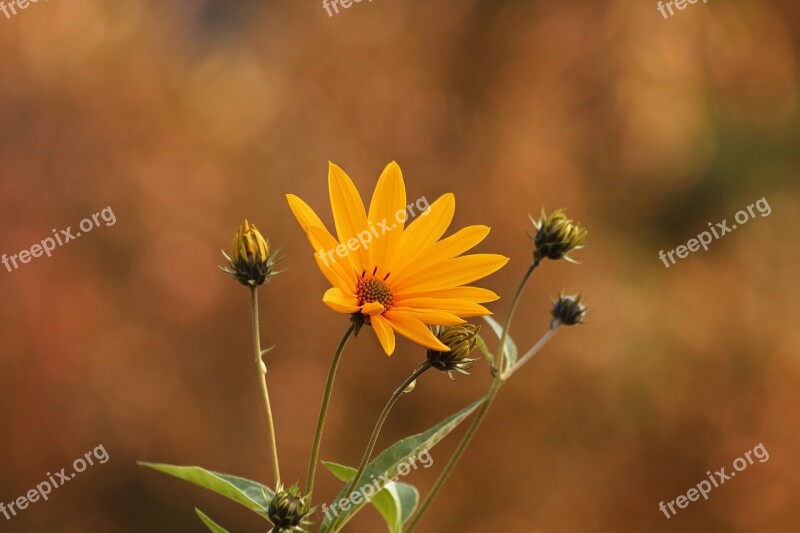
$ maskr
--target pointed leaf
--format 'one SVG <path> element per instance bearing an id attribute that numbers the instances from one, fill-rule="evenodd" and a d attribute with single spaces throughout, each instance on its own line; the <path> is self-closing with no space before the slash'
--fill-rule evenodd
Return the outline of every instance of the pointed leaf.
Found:
<path id="1" fill-rule="evenodd" d="M 195 466 L 179 466 L 142 462 L 138 464 L 187 481 L 222 495 L 248 508 L 267 519 L 267 510 L 274 493 L 271 489 L 259 483 L 244 478 L 219 473 Z"/>
<path id="2" fill-rule="evenodd" d="M 451 432 L 481 405 L 485 396 L 469 406 L 456 413 L 424 432 L 401 440 L 391 446 L 380 454 L 368 465 L 356 486 L 356 492 L 368 484 L 382 488 L 387 482 L 396 481 L 398 476 L 398 467 L 406 462 L 424 450 L 429 450 Z M 362 500 L 359 504 L 351 503 L 348 510 L 340 512 L 340 519 L 337 523 L 335 529 L 331 528 L 331 520 L 326 516 L 321 526 L 320 533 L 339 531 L 366 503 Z M 343 489 L 334 501 L 336 502 L 348 498 Z"/>
<path id="3" fill-rule="evenodd" d="M 390 482 L 373 496 L 370 503 L 380 512 L 386 523 L 390 533 L 402 533 L 402 525 L 410 516 L 416 507 L 419 497 L 418 491 L 412 486 L 405 483 L 395 482 Z M 340 480 L 346 483 L 351 481 L 357 469 L 335 463 L 323 461 L 323 465 Z"/>
<path id="4" fill-rule="evenodd" d="M 200 510 L 195 508 L 196 513 L 203 522 L 212 533 L 229 533 L 228 531 L 217 524 Z"/>
<path id="5" fill-rule="evenodd" d="M 513 340 L 510 335 L 507 335 L 505 342 L 505 358 L 507 362 L 507 368 L 511 367 L 516 363 L 518 356 L 518 349 L 516 344 Z M 490 316 L 487 315 L 482 317 L 489 325 L 495 333 L 499 340 L 502 336 L 503 326 Z M 499 371 L 503 371 L 505 369 L 498 369 Z"/>

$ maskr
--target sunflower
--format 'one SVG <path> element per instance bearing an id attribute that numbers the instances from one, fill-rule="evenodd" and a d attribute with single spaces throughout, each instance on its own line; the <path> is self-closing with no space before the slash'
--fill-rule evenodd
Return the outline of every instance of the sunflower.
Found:
<path id="1" fill-rule="evenodd" d="M 400 167 L 393 161 L 383 171 L 376 185 L 368 213 L 354 184 L 344 171 L 333 163 L 329 164 L 328 186 L 337 239 L 331 234 L 313 210 L 296 195 L 286 195 L 290 207 L 314 248 L 317 265 L 332 287 L 325 292 L 323 302 L 336 312 L 354 315 L 372 326 L 386 354 L 391 355 L 395 348 L 395 332 L 427 348 L 440 351 L 450 351 L 429 329 L 430 325 L 450 326 L 465 324 L 465 318 L 491 314 L 482 304 L 499 299 L 493 291 L 468 285 L 502 268 L 509 258 L 495 254 L 460 255 L 482 242 L 491 229 L 481 225 L 469 226 L 446 238 L 441 238 L 452 222 L 456 201 L 452 192 L 443 195 L 406 226 L 406 191 Z"/>

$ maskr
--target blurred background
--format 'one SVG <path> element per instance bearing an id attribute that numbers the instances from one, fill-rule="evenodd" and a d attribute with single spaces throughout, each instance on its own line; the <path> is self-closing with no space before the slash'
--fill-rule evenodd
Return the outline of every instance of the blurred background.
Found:
<path id="1" fill-rule="evenodd" d="M 251 350 L 248 291 L 217 271 L 236 227 L 245 216 L 285 251 L 287 271 L 261 290 L 262 342 L 279 346 L 269 357 L 269 377 L 284 479 L 302 482 L 330 356 L 348 323 L 320 302 L 327 285 L 283 196 L 297 193 L 331 223 L 326 181 L 328 159 L 344 167 L 367 199 L 383 166 L 395 159 L 403 169 L 410 199 L 456 192 L 455 228 L 482 223 L 493 229 L 479 250 L 506 254 L 512 262 L 482 284 L 506 297 L 490 306 L 500 319 L 531 255 L 527 214 L 562 207 L 590 229 L 589 248 L 575 254 L 584 264 L 544 263 L 527 289 L 511 333 L 524 350 L 547 330 L 549 299 L 560 289 L 583 292 L 592 312 L 585 326 L 564 329 L 502 392 L 467 454 L 420 526 L 419 532 L 778 532 L 795 531 L 800 516 L 798 311 L 800 122 L 798 66 L 800 8 L 796 2 L 711 1 L 692 5 L 665 21 L 653 1 L 378 0 L 356 4 L 331 17 L 313 1 L 72 0 L 39 2 L 0 23 L 0 253 L 12 255 L 110 205 L 117 219 L 14 271 L 0 270 L 0 501 L 10 502 L 101 443 L 110 457 L 12 519 L 0 518 L 0 530 L 78 532 L 205 531 L 192 510 L 197 505 L 230 531 L 266 531 L 268 525 L 242 507 L 188 484 L 136 466 L 136 460 L 198 465 L 267 482 L 271 475 Z M 320 458 L 355 464 L 388 394 L 424 356 L 419 348 L 404 340 L 390 359 L 383 355 L 372 332 L 366 331 L 345 349 Z M 443 373 L 427 374 L 393 412 L 377 448 L 427 428 L 482 394 L 491 380 L 485 364 L 453 384 Z M 761 442 L 771 455 L 669 520 L 657 509 Z M 668 269 L 657 257 L 764 196 L 773 209 Z M 458 431 L 430 452 L 435 464 L 404 479 L 427 492 L 463 432 Z M 366 509 L 347 529 L 359 533 L 385 530 L 376 511 Z M 316 493 L 329 501 L 342 486 L 321 468 Z"/>

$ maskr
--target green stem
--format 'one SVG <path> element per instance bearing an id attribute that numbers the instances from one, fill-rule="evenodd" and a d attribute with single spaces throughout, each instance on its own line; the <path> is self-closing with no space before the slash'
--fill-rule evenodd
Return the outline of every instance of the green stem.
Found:
<path id="1" fill-rule="evenodd" d="M 406 532 L 410 533 L 416 526 L 427 509 L 438 494 L 464 453 L 487 414 L 504 381 L 505 353 L 505 344 L 512 319 L 523 291 L 534 270 L 539 266 L 540 262 L 536 257 L 523 276 L 511 302 L 510 306 L 500 338 L 500 343 L 497 356 L 495 360 L 494 377 L 491 388 L 478 413 L 432 488 L 409 522 Z"/>
<path id="2" fill-rule="evenodd" d="M 531 359 L 550 339 L 555 333 L 560 324 L 559 320 L 554 320 L 551 325 L 550 329 L 545 334 L 523 357 L 519 359 L 513 367 L 509 368 L 507 373 L 503 377 L 504 381 Z"/>
<path id="3" fill-rule="evenodd" d="M 266 374 L 267 370 L 262 358 L 262 353 L 259 328 L 257 287 L 251 287 L 252 320 L 253 338 L 253 343 L 255 355 L 255 360 L 257 367 L 266 417 L 272 465 L 276 491 L 280 481 L 280 472 L 274 424 L 268 390 L 266 380 Z"/>
<path id="4" fill-rule="evenodd" d="M 324 394 L 315 432 L 309 464 L 306 482 L 305 491 L 309 500 L 313 490 L 314 483 L 322 436 L 324 426 L 336 373 L 343 350 L 349 338 L 355 329 L 356 323 L 352 322 L 340 341 L 333 358 L 328 375 Z"/>
<path id="5" fill-rule="evenodd" d="M 496 369 L 495 382 L 502 381 L 505 370 L 505 347 L 511 323 L 522 293 L 530 277 L 535 269 L 539 266 L 540 261 L 535 258 L 523 276 L 512 299 L 508 313 L 502 331 L 498 351 L 498 355 L 496 359 Z"/>
<path id="6" fill-rule="evenodd" d="M 430 362 L 425 361 L 395 390 L 385 405 L 375 425 L 355 475 L 343 493 L 345 497 L 352 492 L 363 475 L 378 439 L 383 426 L 392 408 L 410 385 L 425 372 L 431 368 Z M 339 516 L 333 522 L 331 526 L 330 531 L 334 532 L 338 531 Z"/>

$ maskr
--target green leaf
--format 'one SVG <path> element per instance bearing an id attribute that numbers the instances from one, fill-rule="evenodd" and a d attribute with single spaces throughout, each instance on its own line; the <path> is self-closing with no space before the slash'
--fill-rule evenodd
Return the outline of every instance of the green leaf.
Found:
<path id="1" fill-rule="evenodd" d="M 392 494 L 393 498 L 398 504 L 400 515 L 398 521 L 400 525 L 397 530 L 398 533 L 402 533 L 402 525 L 409 519 L 416 509 L 420 496 L 418 490 L 412 485 L 402 482 L 393 482 L 386 487 Z"/>
<path id="2" fill-rule="evenodd" d="M 478 408 L 485 399 L 485 396 L 469 406 L 456 413 L 424 432 L 401 440 L 391 446 L 380 454 L 367 466 L 362 477 L 356 485 L 355 492 L 369 484 L 381 488 L 388 482 L 396 481 L 399 466 L 404 464 L 408 468 L 410 463 L 409 459 L 416 456 L 423 450 L 430 450 Z M 357 504 L 352 502 L 348 509 L 340 512 L 340 517 L 335 530 L 331 528 L 331 519 L 325 517 L 321 526 L 320 533 L 332 533 L 341 529 L 367 502 L 362 501 Z M 334 502 L 346 499 L 348 495 L 344 494 L 345 487 L 336 498 Z M 403 496 L 405 501 L 410 502 L 410 495 L 404 491 Z M 402 515 L 407 515 L 408 511 L 404 509 Z"/>
<path id="3" fill-rule="evenodd" d="M 487 346 L 484 340 L 480 335 L 476 335 L 477 343 L 476 345 L 477 347 L 485 357 L 491 368 L 494 364 L 494 358 L 493 354 L 489 351 Z"/>
<path id="4" fill-rule="evenodd" d="M 196 513 L 203 522 L 212 533 L 229 533 L 228 531 L 217 524 L 200 510 L 195 508 Z"/>
<path id="5" fill-rule="evenodd" d="M 507 335 L 505 342 L 505 354 L 508 368 L 510 368 L 516 363 L 518 356 L 518 350 L 516 344 L 513 340 L 510 335 Z M 486 315 L 481 317 L 487 322 L 498 338 L 498 341 L 502 337 L 503 326 L 490 316 Z M 505 369 L 498 369 L 498 371 L 502 371 Z"/>
<path id="6" fill-rule="evenodd" d="M 402 524 L 410 517 L 417 505 L 419 497 L 418 491 L 411 485 L 404 483 L 391 481 L 372 497 L 371 502 L 383 517 L 388 527 L 390 533 L 402 533 Z M 335 463 L 323 461 L 323 465 L 340 480 L 346 483 L 351 481 L 357 469 Z"/>
<path id="7" fill-rule="evenodd" d="M 219 473 L 195 466 L 179 466 L 142 462 L 138 464 L 187 481 L 217 493 L 239 503 L 263 517 L 267 519 L 267 510 L 274 493 L 271 489 L 259 483 L 243 478 Z"/>

